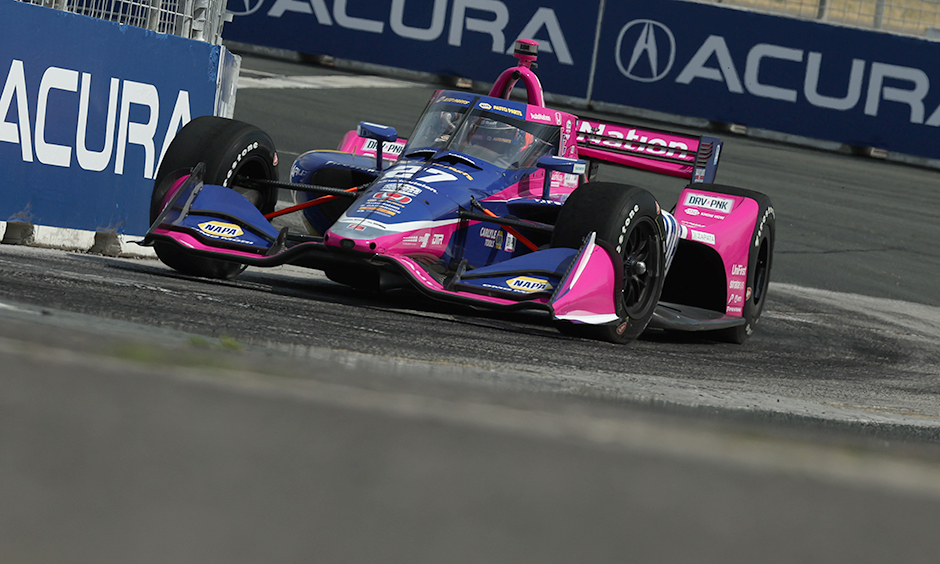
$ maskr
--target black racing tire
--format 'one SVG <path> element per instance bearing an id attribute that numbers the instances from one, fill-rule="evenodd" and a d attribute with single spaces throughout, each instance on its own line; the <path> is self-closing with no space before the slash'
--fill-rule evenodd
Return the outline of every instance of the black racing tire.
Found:
<path id="1" fill-rule="evenodd" d="M 623 272 L 623 283 L 616 291 L 618 323 L 609 325 L 594 325 L 560 322 L 557 327 L 565 334 L 618 343 L 626 343 L 635 340 L 645 329 L 657 306 L 662 289 L 665 275 L 664 226 L 660 208 L 654 196 L 646 190 L 637 187 L 612 183 L 594 182 L 582 185 L 571 194 L 560 211 L 551 240 L 551 247 L 580 248 L 585 237 L 593 230 L 597 238 L 618 254 Z M 641 261 L 646 268 L 637 268 Z"/>
<path id="2" fill-rule="evenodd" d="M 239 175 L 257 179 L 278 180 L 274 142 L 261 129 L 246 123 L 214 116 L 202 116 L 192 120 L 177 133 L 165 155 L 155 179 L 150 208 L 150 223 L 157 218 L 167 201 L 169 191 L 177 179 L 201 162 L 205 164 L 204 183 L 229 187 L 233 179 Z M 154 250 L 163 263 L 184 274 L 215 279 L 230 279 L 244 271 L 246 266 L 238 263 L 195 256 L 176 245 L 164 242 L 155 242 Z M 265 214 L 273 212 L 277 199 L 277 189 L 252 190 L 236 189 Z"/>
<path id="3" fill-rule="evenodd" d="M 696 184 L 695 188 L 707 191 L 750 198 L 757 202 L 759 207 L 754 229 L 749 242 L 748 265 L 746 280 L 746 297 L 742 310 L 742 315 L 745 320 L 743 325 L 717 331 L 716 335 L 719 340 L 739 344 L 743 344 L 753 332 L 765 305 L 769 285 L 775 239 L 775 212 L 770 198 L 762 193 L 732 186 L 701 184 Z"/>

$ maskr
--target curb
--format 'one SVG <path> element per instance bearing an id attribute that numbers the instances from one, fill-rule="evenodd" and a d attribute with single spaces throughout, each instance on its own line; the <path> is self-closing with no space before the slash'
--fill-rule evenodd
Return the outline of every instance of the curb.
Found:
<path id="1" fill-rule="evenodd" d="M 92 231 L 37 225 L 28 222 L 16 221 L 0 222 L 0 244 L 53 248 L 68 251 L 76 251 L 115 257 L 144 258 L 157 258 L 152 248 L 139 246 L 134 242 L 142 240 L 141 236 L 124 235 L 111 231 Z"/>

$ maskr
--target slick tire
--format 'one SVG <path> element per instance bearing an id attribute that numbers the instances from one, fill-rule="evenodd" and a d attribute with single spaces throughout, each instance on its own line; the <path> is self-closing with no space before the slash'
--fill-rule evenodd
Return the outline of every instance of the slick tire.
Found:
<path id="1" fill-rule="evenodd" d="M 657 306 L 664 282 L 665 260 L 663 239 L 664 227 L 660 209 L 653 195 L 642 188 L 612 183 L 594 182 L 582 185 L 571 194 L 560 211 L 551 240 L 551 247 L 580 248 L 585 237 L 592 231 L 619 255 L 623 276 L 622 286 L 615 289 L 617 310 L 620 321 L 612 325 L 594 325 L 559 322 L 558 327 L 563 333 L 617 343 L 626 343 L 635 340 L 645 329 Z"/>
<path id="2" fill-rule="evenodd" d="M 167 151 L 155 179 L 150 208 L 150 222 L 154 221 L 172 196 L 169 192 L 179 178 L 201 162 L 205 164 L 204 183 L 231 187 L 236 176 L 243 176 L 258 179 L 278 180 L 274 142 L 268 135 L 258 128 L 249 124 L 221 117 L 203 116 L 192 120 L 178 132 Z M 154 250 L 163 263 L 184 274 L 215 279 L 231 279 L 245 270 L 245 265 L 227 261 L 198 257 L 171 243 L 155 242 Z M 263 213 L 273 212 L 277 199 L 277 188 L 263 191 L 235 188 Z"/>
<path id="3" fill-rule="evenodd" d="M 745 320 L 743 325 L 718 331 L 715 336 L 720 340 L 742 345 L 752 333 L 758 322 L 766 301 L 772 264 L 775 239 L 775 212 L 770 198 L 762 193 L 737 187 L 720 185 L 698 184 L 696 188 L 730 195 L 747 197 L 756 201 L 759 207 L 755 225 L 749 244 L 745 300 L 742 310 L 742 315 Z"/>

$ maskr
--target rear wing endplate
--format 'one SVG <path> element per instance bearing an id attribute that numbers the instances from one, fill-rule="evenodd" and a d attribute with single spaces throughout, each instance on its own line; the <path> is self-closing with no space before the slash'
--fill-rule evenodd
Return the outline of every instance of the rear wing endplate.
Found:
<path id="1" fill-rule="evenodd" d="M 589 160 L 606 162 L 686 179 L 693 183 L 714 183 L 722 143 L 719 138 L 707 136 L 695 137 L 673 132 L 636 127 L 630 125 L 581 119 L 579 123 L 577 141 L 579 157 Z"/>

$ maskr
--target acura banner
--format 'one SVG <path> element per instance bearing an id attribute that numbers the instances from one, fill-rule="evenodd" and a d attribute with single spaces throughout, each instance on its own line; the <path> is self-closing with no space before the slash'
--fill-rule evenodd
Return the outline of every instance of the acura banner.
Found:
<path id="1" fill-rule="evenodd" d="M 177 131 L 193 117 L 216 113 L 220 63 L 233 74 L 231 57 L 221 47 L 10 0 L 0 0 L 0 193 L 0 221 L 20 220 L 49 226 L 137 234 L 146 233 L 152 181 L 161 158 Z"/>

